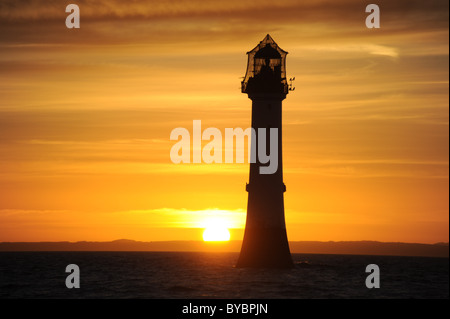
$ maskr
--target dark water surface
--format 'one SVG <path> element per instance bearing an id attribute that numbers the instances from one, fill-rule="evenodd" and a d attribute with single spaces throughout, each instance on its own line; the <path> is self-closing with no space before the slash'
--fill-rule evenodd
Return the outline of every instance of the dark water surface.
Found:
<path id="1" fill-rule="evenodd" d="M 0 252 L 0 298 L 130 298 L 187 299 L 205 298 L 248 299 L 360 298 L 449 298 L 449 258 L 337 255 L 293 254 L 295 269 L 285 270 L 238 269 L 234 267 L 238 257 L 237 253 L 134 252 L 133 252 Z M 364 283 L 368 275 L 365 271 L 367 264 L 377 264 L 381 272 L 381 287 L 377 289 L 368 289 Z M 69 274 L 64 271 L 69 264 L 77 264 L 80 269 L 81 289 L 68 289 L 65 284 L 66 278 Z"/>

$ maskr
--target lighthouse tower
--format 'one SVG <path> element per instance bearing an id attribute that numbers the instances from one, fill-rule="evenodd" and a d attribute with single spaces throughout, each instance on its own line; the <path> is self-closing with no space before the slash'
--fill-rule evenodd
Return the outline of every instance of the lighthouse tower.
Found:
<path id="1" fill-rule="evenodd" d="M 257 143 L 251 147 L 258 154 L 259 128 L 266 128 L 266 152 L 271 149 L 270 142 L 277 142 L 278 158 L 278 168 L 273 174 L 262 174 L 260 168 L 268 165 L 260 163 L 258 155 L 255 162 L 250 163 L 250 171 L 249 182 L 246 187 L 248 194 L 248 201 L 246 225 L 241 251 L 236 267 L 281 268 L 288 268 L 293 266 L 286 231 L 284 209 L 284 194 L 286 187 L 283 181 L 282 154 L 282 103 L 289 91 L 289 87 L 286 77 L 286 58 L 287 52 L 282 50 L 268 34 L 252 51 L 248 52 L 248 63 L 246 75 L 242 83 L 242 93 L 246 93 L 252 101 L 252 127 L 256 135 L 256 139 L 252 139 L 252 143 Z M 274 127 L 278 132 L 276 140 L 270 139 L 269 135 Z"/>

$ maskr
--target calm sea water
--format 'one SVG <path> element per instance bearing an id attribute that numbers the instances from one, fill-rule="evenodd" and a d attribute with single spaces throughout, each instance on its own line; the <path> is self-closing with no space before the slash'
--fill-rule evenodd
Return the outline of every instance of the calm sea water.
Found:
<path id="1" fill-rule="evenodd" d="M 396 257 L 388 256 L 318 255 L 293 254 L 295 269 L 286 270 L 236 269 L 234 265 L 238 257 L 238 253 L 116 252 L 0 252 L 0 298 L 133 298 L 194 299 L 198 298 L 233 299 L 249 298 L 263 299 L 344 298 L 449 298 L 449 258 Z M 367 264 L 378 264 L 381 272 L 381 289 L 367 289 L 364 281 L 368 275 L 365 271 Z M 81 289 L 66 289 L 65 280 L 69 274 L 64 272 L 67 264 L 76 264 L 80 267 Z"/>

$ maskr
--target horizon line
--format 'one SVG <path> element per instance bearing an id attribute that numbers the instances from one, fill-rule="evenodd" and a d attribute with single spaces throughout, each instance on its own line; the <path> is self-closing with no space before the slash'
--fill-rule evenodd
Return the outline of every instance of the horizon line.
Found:
<path id="1" fill-rule="evenodd" d="M 139 243 L 146 243 L 179 242 L 205 242 L 201 239 L 189 240 L 182 240 L 178 239 L 174 240 L 149 240 L 147 241 L 131 239 L 123 238 L 99 241 L 97 240 L 78 240 L 74 241 L 66 240 L 52 240 L 30 241 L 0 241 L 0 244 L 5 243 L 80 243 L 84 242 L 89 243 L 108 243 L 122 241 L 129 241 Z M 396 241 L 385 241 L 364 239 L 362 240 L 289 240 L 289 243 L 302 242 L 309 242 L 332 243 L 347 243 L 360 242 L 375 243 L 406 244 L 429 245 L 436 245 L 443 244 L 450 245 L 449 241 L 445 242 L 438 242 L 430 243 L 418 242 Z M 232 239 L 227 241 L 223 241 L 223 243 L 232 242 L 242 242 L 242 239 Z"/>

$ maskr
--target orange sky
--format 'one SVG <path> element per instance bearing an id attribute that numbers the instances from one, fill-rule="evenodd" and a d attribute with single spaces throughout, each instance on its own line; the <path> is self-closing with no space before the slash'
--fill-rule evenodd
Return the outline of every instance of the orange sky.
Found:
<path id="1" fill-rule="evenodd" d="M 175 165 L 170 160 L 170 132 L 177 127 L 192 129 L 192 120 L 202 120 L 203 127 L 250 127 L 251 102 L 240 90 L 240 81 L 246 70 L 246 55 L 268 32 L 286 52 L 288 77 L 296 76 L 296 89 L 283 103 L 283 135 L 286 220 L 289 240 L 370 240 L 432 243 L 449 241 L 449 224 L 448 1 L 376 1 L 381 10 L 381 29 L 366 29 L 365 2 L 356 0 L 335 1 L 253 0 L 248 1 L 160 0 L 135 2 L 111 1 L 28 1 L 1 1 L 0 13 L 0 241 L 112 240 L 122 238 L 147 241 L 160 240 L 201 240 L 201 229 L 208 218 L 220 218 L 238 231 L 232 231 L 232 239 L 241 239 L 247 200 L 248 164 Z M 65 5 L 77 2 L 81 11 L 81 29 L 65 28 Z"/>

